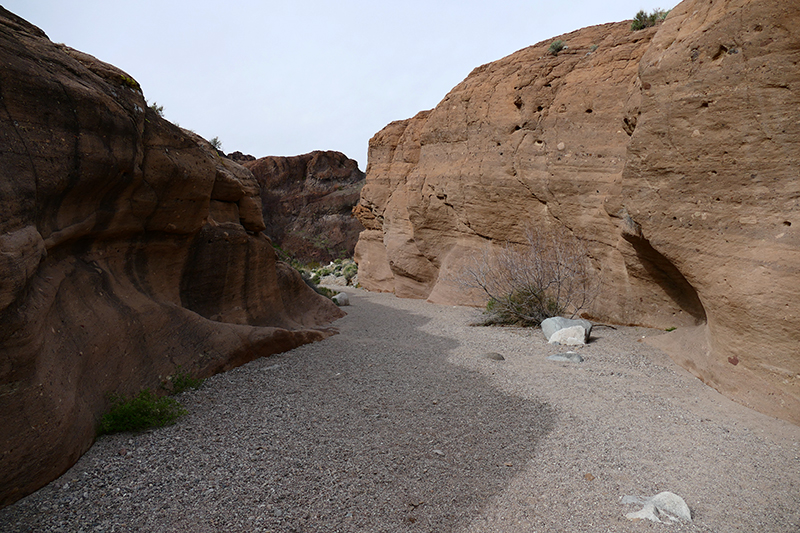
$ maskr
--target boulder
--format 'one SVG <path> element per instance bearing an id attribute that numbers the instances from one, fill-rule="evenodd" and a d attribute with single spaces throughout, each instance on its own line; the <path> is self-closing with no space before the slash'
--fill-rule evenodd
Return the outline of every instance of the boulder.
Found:
<path id="1" fill-rule="evenodd" d="M 568 45 L 556 57 L 546 52 L 553 38 L 476 69 L 432 110 L 388 125 L 370 140 L 368 174 L 356 214 L 365 226 L 355 250 L 361 287 L 444 304 L 484 305 L 485 295 L 462 288 L 463 271 L 487 248 L 523 243 L 526 225 L 560 225 L 585 242 L 602 290 L 586 316 L 602 322 L 678 330 L 654 340 L 680 364 L 728 396 L 765 413 L 800 424 L 800 355 L 800 186 L 796 171 L 800 164 L 800 124 L 788 110 L 800 107 L 797 64 L 800 59 L 800 6 L 796 2 L 721 0 L 713 2 L 686 0 L 674 8 L 661 26 L 633 32 L 629 21 L 590 27 L 557 37 Z"/>
<path id="2" fill-rule="evenodd" d="M 179 367 L 194 377 L 202 377 L 333 334 L 323 327 L 343 314 L 333 303 L 308 288 L 298 273 L 277 260 L 264 228 L 258 185 L 251 172 L 219 155 L 207 141 L 162 119 L 147 104 L 140 86 L 130 75 L 87 54 L 50 42 L 42 31 L 0 7 L 0 71 L 3 113 L 0 122 L 0 333 L 0 506 L 13 502 L 62 474 L 93 444 L 98 417 L 109 407 L 109 394 L 131 397 L 145 387 L 156 390 Z"/>
<path id="3" fill-rule="evenodd" d="M 576 339 L 578 344 L 585 344 L 588 342 L 593 326 L 590 321 L 583 319 L 569 319 L 562 317 L 552 317 L 542 321 L 541 326 L 543 334 L 550 343 L 568 344 L 570 343 L 560 341 L 572 338 Z M 556 335 L 565 330 L 570 331 Z"/>
<path id="4" fill-rule="evenodd" d="M 332 299 L 336 305 L 340 306 L 349 306 L 350 302 L 348 294 L 343 292 L 339 292 L 341 293 L 336 294 Z"/>

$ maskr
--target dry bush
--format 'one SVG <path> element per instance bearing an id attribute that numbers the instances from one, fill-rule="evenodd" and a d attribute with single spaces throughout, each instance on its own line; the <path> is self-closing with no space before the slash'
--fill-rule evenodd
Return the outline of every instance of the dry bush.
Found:
<path id="1" fill-rule="evenodd" d="M 486 324 L 513 324 L 537 327 L 544 319 L 555 316 L 566 316 L 573 317 L 590 306 L 599 291 L 599 280 L 590 263 L 587 250 L 583 243 L 562 227 L 552 228 L 529 228 L 525 233 L 526 243 L 522 245 L 507 243 L 501 248 L 486 249 L 482 254 L 474 258 L 473 264 L 462 272 L 460 283 L 465 287 L 482 290 L 489 297 L 486 309 Z"/>

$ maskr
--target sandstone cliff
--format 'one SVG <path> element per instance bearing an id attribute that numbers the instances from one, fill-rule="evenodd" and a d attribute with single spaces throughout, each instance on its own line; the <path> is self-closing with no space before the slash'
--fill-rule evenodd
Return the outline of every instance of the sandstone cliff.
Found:
<path id="1" fill-rule="evenodd" d="M 329 151 L 316 151 L 308 154 L 291 157 L 273 156 L 241 161 L 242 165 L 251 170 L 261 188 L 261 197 L 264 208 L 265 233 L 283 249 L 301 261 L 325 263 L 343 256 L 352 256 L 358 236 L 364 228 L 352 214 L 353 207 L 358 203 L 365 176 L 358 168 L 357 162 L 339 152 Z"/>
<path id="2" fill-rule="evenodd" d="M 525 225 L 560 224 L 585 241 L 603 289 L 590 316 L 601 321 L 679 329 L 659 340 L 674 358 L 709 384 L 755 408 L 800 424 L 800 239 L 798 229 L 800 189 L 797 110 L 800 97 L 797 62 L 800 57 L 800 7 L 775 0 L 765 2 L 685 0 L 657 27 L 632 33 L 628 22 L 592 27 L 558 37 L 569 46 L 555 57 L 547 52 L 551 39 L 476 69 L 434 109 L 389 125 L 371 139 L 367 180 L 356 212 L 365 227 L 356 248 L 360 283 L 367 288 L 444 303 L 481 304 L 481 300 L 455 283 L 477 250 L 507 242 L 521 242 Z"/>
<path id="3" fill-rule="evenodd" d="M 331 331 L 319 328 L 342 315 L 334 305 L 307 288 L 297 273 L 275 259 L 271 244 L 265 236 L 258 185 L 249 171 L 222 157 L 204 140 L 165 121 L 148 108 L 138 83 L 123 71 L 68 47 L 51 43 L 41 30 L 0 8 L 0 309 L 0 505 L 14 501 L 62 473 L 93 443 L 97 418 L 108 406 L 108 392 L 134 396 L 142 387 L 156 387 L 179 366 L 196 376 L 206 376 L 256 358 L 326 337 Z"/>

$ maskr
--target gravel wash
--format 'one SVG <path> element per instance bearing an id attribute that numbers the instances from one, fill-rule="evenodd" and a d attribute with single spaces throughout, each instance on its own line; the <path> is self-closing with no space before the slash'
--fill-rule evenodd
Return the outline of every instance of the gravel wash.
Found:
<path id="1" fill-rule="evenodd" d="M 471 327 L 480 312 L 472 308 L 442 306 L 349 288 L 348 316 L 333 324 L 341 333 L 321 342 L 258 360 L 207 380 L 200 389 L 177 396 L 188 412 L 176 425 L 136 434 L 128 433 L 101 437 L 73 468 L 44 488 L 0 511 L 1 532 L 575 532 L 800 532 L 800 427 L 758 414 L 719 395 L 673 363 L 666 355 L 642 342 L 642 337 L 665 333 L 651 329 L 596 327 L 589 345 L 574 350 L 585 359 L 581 364 L 546 360 L 568 349 L 547 344 L 539 329 Z M 692 523 L 631 522 L 624 515 L 640 508 L 620 503 L 623 496 L 649 497 L 665 490 L 684 498 L 694 515 Z M 486 353 L 499 353 L 504 360 L 487 359 Z"/>

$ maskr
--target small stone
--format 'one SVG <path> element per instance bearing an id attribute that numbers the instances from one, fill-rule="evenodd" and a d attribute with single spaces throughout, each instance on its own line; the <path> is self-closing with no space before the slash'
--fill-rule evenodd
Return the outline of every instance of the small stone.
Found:
<path id="1" fill-rule="evenodd" d="M 440 456 L 445 456 L 445 453 L 442 451 L 434 448 L 433 453 Z"/>
<path id="2" fill-rule="evenodd" d="M 332 300 L 339 306 L 350 306 L 349 297 L 345 292 L 341 292 L 332 297 Z"/>
<path id="3" fill-rule="evenodd" d="M 504 361 L 505 359 L 501 354 L 494 352 L 488 352 L 481 354 L 481 358 L 499 361 Z"/>
<path id="4" fill-rule="evenodd" d="M 631 496 L 626 496 L 622 498 L 622 504 L 637 503 L 644 504 L 644 507 L 639 511 L 628 513 L 624 516 L 630 520 L 637 520 L 646 519 L 655 522 L 662 523 L 661 518 L 666 518 L 672 521 L 677 521 L 681 520 L 691 522 L 691 513 L 689 508 L 683 499 L 679 496 L 671 492 L 665 491 L 645 500 Z"/>
<path id="5" fill-rule="evenodd" d="M 578 354 L 574 352 L 568 352 L 561 354 L 555 354 L 547 357 L 548 360 L 560 362 L 580 363 L 585 360 Z"/>

